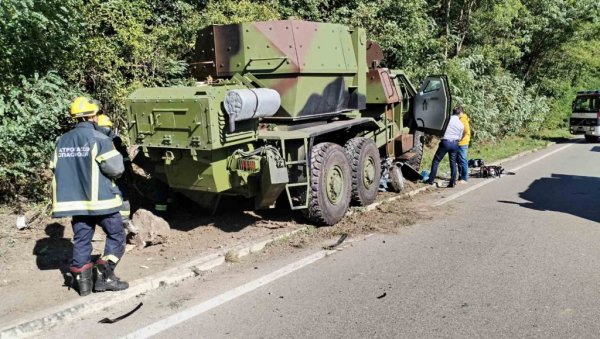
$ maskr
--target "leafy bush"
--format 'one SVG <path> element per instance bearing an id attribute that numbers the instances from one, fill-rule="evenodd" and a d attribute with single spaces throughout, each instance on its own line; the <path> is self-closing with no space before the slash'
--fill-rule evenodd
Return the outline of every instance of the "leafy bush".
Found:
<path id="1" fill-rule="evenodd" d="M 455 58 L 443 66 L 443 72 L 447 73 L 451 80 L 454 103 L 464 105 L 466 112 L 470 115 L 475 140 L 501 138 L 505 136 L 528 132 L 534 133 L 540 129 L 550 109 L 546 97 L 537 97 L 526 88 L 524 82 L 505 71 L 496 71 L 489 75 L 489 68 L 484 57 L 480 55 L 472 55 L 465 58 Z"/>
<path id="2" fill-rule="evenodd" d="M 6 95 L 0 95 L 0 200 L 5 201 L 10 200 L 19 195 L 39 200 L 43 199 L 46 195 L 49 182 L 49 175 L 47 167 L 57 137 L 69 127 L 70 121 L 68 113 L 68 107 L 72 99 L 79 95 L 79 91 L 69 86 L 64 80 L 54 73 L 49 73 L 41 77 L 36 74 L 30 79 L 21 76 L 20 83 L 9 88 Z"/>
<path id="3" fill-rule="evenodd" d="M 575 92 L 581 89 L 600 87 L 600 22 L 597 15 L 600 5 L 597 0 L 491 0 L 469 1 L 413 0 L 170 0 L 1 0 L 0 6 L 0 151 L 0 199 L 7 200 L 18 194 L 41 200 L 43 189 L 48 183 L 43 174 L 55 138 L 69 126 L 66 109 L 70 100 L 80 91 L 103 102 L 103 106 L 119 127 L 125 116 L 124 99 L 135 89 L 145 86 L 169 86 L 193 82 L 187 63 L 191 61 L 196 32 L 206 25 L 293 17 L 307 20 L 342 23 L 366 28 L 369 38 L 380 43 L 384 51 L 386 67 L 405 70 L 412 79 L 422 79 L 427 74 L 448 73 L 456 103 L 463 103 L 471 117 L 476 140 L 501 138 L 507 135 L 522 133 L 535 133 L 540 127 L 551 128 L 565 124 Z"/>
<path id="4" fill-rule="evenodd" d="M 30 77 L 36 73 L 44 74 L 50 70 L 60 68 L 66 71 L 77 65 L 70 64 L 81 43 L 81 34 L 84 24 L 79 9 L 83 0 L 46 0 L 42 1 L 26 0 L 1 0 L 0 5 L 0 57 L 0 90 L 6 90 L 6 86 L 16 85 L 20 82 L 21 76 Z"/>

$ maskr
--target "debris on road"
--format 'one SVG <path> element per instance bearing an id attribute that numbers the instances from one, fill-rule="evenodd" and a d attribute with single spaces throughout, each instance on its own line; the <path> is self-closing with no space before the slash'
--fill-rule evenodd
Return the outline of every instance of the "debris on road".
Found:
<path id="1" fill-rule="evenodd" d="M 16 221 L 16 225 L 17 229 L 22 230 L 28 227 L 27 222 L 26 224 L 25 216 L 23 215 L 21 215 L 17 217 Z"/>
<path id="2" fill-rule="evenodd" d="M 385 297 L 386 297 L 387 293 L 385 291 L 383 294 L 377 297 L 377 299 L 381 299 Z"/>
<path id="3" fill-rule="evenodd" d="M 270 229 L 278 229 L 282 228 L 289 227 L 292 223 L 288 221 L 265 220 L 264 220 L 261 220 L 257 222 L 255 226 Z"/>
<path id="4" fill-rule="evenodd" d="M 131 237 L 130 240 L 139 250 L 147 246 L 159 244 L 167 242 L 169 236 L 170 228 L 169 224 L 163 219 L 144 209 L 139 209 L 134 214 L 132 218 L 132 222 L 136 227 L 138 232 Z"/>
<path id="5" fill-rule="evenodd" d="M 330 250 L 331 250 L 339 246 L 340 245 L 347 239 L 348 235 L 348 234 L 344 233 L 346 234 L 342 234 L 336 243 L 332 245 L 326 247 L 323 249 Z"/>
<path id="6" fill-rule="evenodd" d="M 224 257 L 225 262 L 232 263 L 240 262 L 239 261 L 239 255 L 235 251 L 231 250 L 225 254 L 225 259 Z"/>
<path id="7" fill-rule="evenodd" d="M 140 309 L 143 304 L 143 302 L 140 302 L 134 309 L 127 313 L 118 317 L 113 319 L 105 318 L 100 320 L 99 323 L 106 323 L 111 324 L 119 321 L 128 317 Z"/>

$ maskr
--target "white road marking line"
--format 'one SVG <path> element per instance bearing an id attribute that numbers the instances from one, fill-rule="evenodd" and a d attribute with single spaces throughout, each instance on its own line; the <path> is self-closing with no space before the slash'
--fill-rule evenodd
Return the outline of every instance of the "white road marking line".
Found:
<path id="1" fill-rule="evenodd" d="M 486 185 L 495 181 L 497 179 L 487 179 L 481 182 L 474 185 L 473 186 L 444 198 L 439 201 L 432 204 L 434 206 L 439 206 L 443 205 L 464 195 L 470 192 L 480 188 Z M 541 160 L 574 145 L 575 144 L 568 144 L 545 154 L 526 163 L 506 171 L 510 172 L 516 172 Z"/>
<path id="2" fill-rule="evenodd" d="M 574 145 L 575 144 L 571 143 L 561 147 L 551 152 L 545 154 L 541 156 L 526 163 L 516 167 L 508 171 L 515 172 L 530 165 L 547 157 L 563 150 Z"/>
<path id="3" fill-rule="evenodd" d="M 311 264 L 337 251 L 338 250 L 322 250 L 271 273 L 221 294 L 206 301 L 151 324 L 125 336 L 124 338 L 147 338 L 157 334 L 168 329 L 219 306 L 281 278 L 293 272 Z M 340 248 L 348 246 L 348 244 Z"/>
<path id="4" fill-rule="evenodd" d="M 437 207 L 443 205 L 464 195 L 470 192 L 480 188 L 496 180 L 497 179 L 486 179 L 486 180 L 478 183 L 466 189 L 451 195 L 438 201 L 438 202 L 433 203 L 432 205 Z"/>
<path id="5" fill-rule="evenodd" d="M 326 250 L 320 251 L 264 276 L 245 284 L 223 293 L 202 303 L 170 316 L 127 335 L 123 338 L 147 338 L 173 327 L 190 319 L 228 302 L 268 284 L 293 272 L 311 264 L 331 254 L 336 252 L 336 250 Z M 459 197 L 486 185 L 495 180 L 486 180 L 464 190 L 456 193 L 433 204 L 433 206 L 440 206 Z M 517 167 L 513 168 L 510 172 L 515 172 L 547 157 L 563 150 L 574 144 L 568 144 Z"/>

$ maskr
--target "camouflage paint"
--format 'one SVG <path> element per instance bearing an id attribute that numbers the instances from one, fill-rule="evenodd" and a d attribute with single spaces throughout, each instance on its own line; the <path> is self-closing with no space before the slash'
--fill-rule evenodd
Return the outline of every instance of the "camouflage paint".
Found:
<path id="1" fill-rule="evenodd" d="M 345 111 L 359 110 L 364 108 L 363 101 L 357 99 L 360 95 L 365 96 L 359 90 L 364 80 L 363 70 L 367 71 L 364 54 L 367 33 L 362 29 L 353 30 L 343 25 L 292 20 L 277 21 L 211 26 L 200 32 L 196 43 L 195 62 L 191 63 L 194 75 L 200 80 L 210 76 L 214 78 L 228 78 L 237 73 L 242 74 L 250 73 L 259 80 L 260 86 L 274 89 L 281 95 L 282 103 L 281 108 L 274 118 L 296 120 L 335 115 Z"/>
<path id="2" fill-rule="evenodd" d="M 360 136 L 372 138 L 385 155 L 395 157 L 406 151 L 413 136 L 400 134 L 404 123 L 412 123 L 402 101 L 418 94 L 403 74 L 378 67 L 383 55 L 380 46 L 367 40 L 363 29 L 334 24 L 289 20 L 210 26 L 200 31 L 197 37 L 192 72 L 201 83 L 195 87 L 143 88 L 132 93 L 127 101 L 130 138 L 155 165 L 155 172 L 164 173 L 168 185 L 202 204 L 212 204 L 223 194 L 255 197 L 256 208 L 271 206 L 284 189 L 293 209 L 306 208 L 302 203 L 293 206 L 291 197 L 304 195 L 307 185 L 307 155 L 313 142 L 329 141 L 343 144 L 350 138 Z M 223 100 L 228 90 L 261 87 L 274 89 L 280 94 L 282 103 L 275 117 L 237 121 L 235 132 L 230 133 Z M 266 152 L 250 153 L 255 150 L 263 150 L 266 144 L 280 154 Z M 328 121 L 332 116 L 339 120 Z"/>

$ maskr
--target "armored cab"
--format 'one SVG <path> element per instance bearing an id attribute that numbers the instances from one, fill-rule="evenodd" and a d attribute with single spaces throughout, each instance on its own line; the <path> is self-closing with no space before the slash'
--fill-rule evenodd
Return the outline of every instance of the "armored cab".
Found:
<path id="1" fill-rule="evenodd" d="M 308 218 L 318 224 L 334 224 L 342 218 L 350 204 L 367 205 L 374 201 L 380 184 L 388 182 L 397 190 L 402 188 L 403 172 L 415 174 L 420 165 L 423 133 L 442 134 L 449 117 L 450 97 L 446 76 L 428 77 L 417 91 L 402 72 L 378 67 L 383 54 L 377 43 L 367 41 L 365 30 L 336 24 L 285 20 L 209 26 L 198 33 L 194 58 L 190 66 L 199 83 L 194 87 L 143 88 L 133 92 L 127 101 L 130 138 L 153 165 L 154 175 L 163 180 L 173 189 L 204 205 L 216 204 L 222 195 L 239 195 L 254 199 L 257 208 L 272 207 L 281 195 L 285 195 L 291 209 L 304 211 Z"/>

